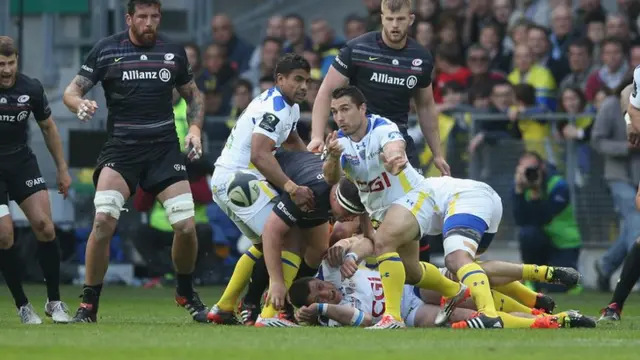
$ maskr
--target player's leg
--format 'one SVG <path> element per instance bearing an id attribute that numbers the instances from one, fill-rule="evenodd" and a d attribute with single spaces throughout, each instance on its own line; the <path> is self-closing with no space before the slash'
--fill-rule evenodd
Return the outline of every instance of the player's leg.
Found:
<path id="1" fill-rule="evenodd" d="M 580 273 L 572 267 L 558 267 L 545 265 L 519 264 L 495 260 L 481 262 L 481 265 L 493 285 L 503 285 L 515 281 L 525 281 L 530 280 L 563 285 L 567 287 L 572 287 L 577 285 L 581 277 Z M 493 280 L 494 277 L 500 277 L 502 283 Z"/>
<path id="2" fill-rule="evenodd" d="M 5 282 L 14 300 L 21 322 L 25 324 L 41 324 L 42 321 L 33 308 L 28 299 L 23 289 L 21 269 L 22 263 L 18 252 L 14 244 L 13 222 L 10 214 L 8 205 L 7 188 L 4 182 L 0 178 L 0 270 L 5 280 Z"/>
<path id="3" fill-rule="evenodd" d="M 115 231 L 120 215 L 137 179 L 129 184 L 116 168 L 98 166 L 94 175 L 96 186 L 96 192 L 94 197 L 95 215 L 92 230 L 87 241 L 85 257 L 85 278 L 81 304 L 72 321 L 77 323 L 96 322 L 103 282 L 109 263 L 109 252 L 110 242 Z"/>
<path id="4" fill-rule="evenodd" d="M 620 278 L 615 288 L 612 299 L 609 305 L 601 311 L 601 315 L 598 321 L 616 321 L 621 319 L 621 313 L 627 298 L 640 277 L 640 239 L 639 237 L 629 252 L 623 264 Z"/>

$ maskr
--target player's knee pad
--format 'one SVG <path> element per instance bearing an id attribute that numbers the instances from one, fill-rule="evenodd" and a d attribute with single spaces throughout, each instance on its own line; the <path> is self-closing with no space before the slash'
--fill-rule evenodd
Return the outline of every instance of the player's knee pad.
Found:
<path id="1" fill-rule="evenodd" d="M 453 228 L 445 234 L 443 244 L 445 257 L 453 252 L 461 250 L 467 252 L 474 258 L 478 248 L 478 244 L 481 238 L 481 234 L 475 230 L 467 228 Z"/>
<path id="2" fill-rule="evenodd" d="M 10 215 L 10 213 L 8 205 L 6 205 L 2 204 L 4 205 L 0 205 L 0 218 Z"/>
<path id="3" fill-rule="evenodd" d="M 103 213 L 108 215 L 112 217 L 117 220 L 119 219 L 121 211 L 123 211 L 125 202 L 124 196 L 120 192 L 113 190 L 106 190 L 102 191 L 97 191 L 94 198 L 94 205 L 97 213 Z"/>
<path id="4" fill-rule="evenodd" d="M 192 195 L 191 193 L 185 193 L 166 200 L 163 204 L 166 212 L 167 217 L 171 225 L 173 225 L 181 221 L 191 218 L 195 216 L 195 207 Z"/>

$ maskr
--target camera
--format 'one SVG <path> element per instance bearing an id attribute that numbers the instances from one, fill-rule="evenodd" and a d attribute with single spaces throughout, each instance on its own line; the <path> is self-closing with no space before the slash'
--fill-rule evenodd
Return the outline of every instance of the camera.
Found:
<path id="1" fill-rule="evenodd" d="M 534 166 L 530 166 L 525 169 L 525 174 L 524 174 L 527 181 L 532 184 L 538 181 L 540 175 L 539 173 L 540 167 L 536 165 Z"/>

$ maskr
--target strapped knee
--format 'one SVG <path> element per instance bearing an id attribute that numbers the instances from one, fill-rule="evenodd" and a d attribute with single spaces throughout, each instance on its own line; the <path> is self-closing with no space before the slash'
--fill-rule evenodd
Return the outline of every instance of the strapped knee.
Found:
<path id="1" fill-rule="evenodd" d="M 191 218 L 195 216 L 195 207 L 191 193 L 185 193 L 166 200 L 163 204 L 166 212 L 167 217 L 171 225 L 173 225 L 181 221 Z"/>
<path id="2" fill-rule="evenodd" d="M 107 190 L 103 191 L 97 191 L 94 198 L 94 205 L 97 213 L 104 213 L 112 217 L 117 220 L 120 216 L 121 211 L 126 210 L 124 207 L 125 201 L 124 197 L 120 192 L 113 190 Z"/>
<path id="3" fill-rule="evenodd" d="M 467 252 L 473 257 L 475 257 L 482 234 L 476 230 L 468 228 L 454 228 L 444 233 L 444 240 L 443 244 L 445 257 L 449 254 L 461 250 Z"/>

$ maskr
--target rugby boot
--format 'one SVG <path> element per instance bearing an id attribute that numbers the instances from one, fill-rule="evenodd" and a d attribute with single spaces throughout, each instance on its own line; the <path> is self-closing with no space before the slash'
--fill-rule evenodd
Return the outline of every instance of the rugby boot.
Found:
<path id="1" fill-rule="evenodd" d="M 207 323 L 209 322 L 207 314 L 208 310 L 205 305 L 201 301 L 197 292 L 193 291 L 190 297 L 182 296 L 176 293 L 175 297 L 175 301 L 177 305 L 182 307 L 186 309 L 192 317 L 194 321 L 201 323 Z"/>
<path id="2" fill-rule="evenodd" d="M 542 293 L 538 293 L 534 307 L 536 309 L 542 310 L 543 311 L 548 314 L 552 314 L 556 306 L 555 301 L 548 295 Z"/>
<path id="3" fill-rule="evenodd" d="M 232 311 L 226 311 L 222 310 L 215 304 L 211 309 L 207 315 L 208 320 L 216 324 L 223 325 L 238 325 L 240 324 L 237 319 L 235 313 Z"/>
<path id="4" fill-rule="evenodd" d="M 455 308 L 471 296 L 470 289 L 465 285 L 461 283 L 461 287 L 459 292 L 454 296 L 448 299 L 441 297 L 441 306 L 439 311 L 434 321 L 436 326 L 441 326 L 446 325 Z"/>
<path id="5" fill-rule="evenodd" d="M 491 318 L 481 313 L 476 313 L 472 318 L 451 324 L 451 328 L 456 329 L 463 329 L 467 328 L 472 329 L 496 329 L 505 328 L 502 319 L 498 317 Z"/>
<path id="6" fill-rule="evenodd" d="M 617 303 L 610 303 L 606 308 L 602 309 L 600 313 L 601 315 L 599 319 L 598 318 L 598 322 L 605 321 L 620 321 L 621 319 L 621 311 Z"/>
<path id="7" fill-rule="evenodd" d="M 406 324 L 402 320 L 397 320 L 392 316 L 386 313 L 379 322 L 372 326 L 367 327 L 364 329 L 371 330 L 394 329 L 406 328 Z"/>
<path id="8" fill-rule="evenodd" d="M 260 312 L 258 307 L 255 305 L 247 303 L 243 299 L 240 303 L 238 307 L 238 312 L 240 316 L 240 320 L 243 325 L 248 326 L 254 326 L 258 316 Z"/>
<path id="9" fill-rule="evenodd" d="M 581 274 L 576 270 L 572 268 L 568 267 L 553 267 L 549 266 L 546 275 L 546 279 L 549 283 L 565 285 L 568 288 L 572 288 L 579 284 L 581 278 Z"/>
<path id="10" fill-rule="evenodd" d="M 279 317 L 267 318 L 263 318 L 259 315 L 254 326 L 257 327 L 299 327 L 301 326 L 293 322 L 284 318 Z"/>
<path id="11" fill-rule="evenodd" d="M 18 316 L 23 324 L 36 325 L 42 324 L 42 320 L 35 311 L 30 303 L 27 303 L 19 308 L 17 311 Z"/>
<path id="12" fill-rule="evenodd" d="M 565 316 L 560 319 L 560 326 L 563 328 L 596 328 L 596 321 L 592 318 L 584 315 L 574 310 L 567 310 Z"/>
<path id="13" fill-rule="evenodd" d="M 53 320 L 54 323 L 68 323 L 72 320 L 70 316 L 68 306 L 64 302 L 60 301 L 48 301 L 45 305 L 45 315 Z"/>
<path id="14" fill-rule="evenodd" d="M 97 310 L 95 304 L 81 303 L 79 307 L 71 321 L 73 323 L 97 323 Z"/>

